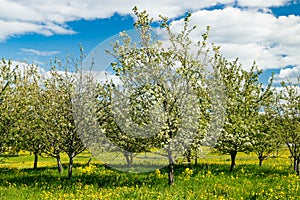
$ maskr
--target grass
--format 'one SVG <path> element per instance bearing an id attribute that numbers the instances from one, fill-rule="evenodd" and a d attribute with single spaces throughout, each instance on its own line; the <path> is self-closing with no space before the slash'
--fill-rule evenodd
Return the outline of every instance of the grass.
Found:
<path id="1" fill-rule="evenodd" d="M 253 155 L 239 154 L 237 160 L 238 165 L 233 172 L 229 172 L 229 156 L 222 156 L 208 155 L 204 158 L 200 160 L 198 165 L 177 164 L 175 169 L 176 177 L 174 186 L 168 186 L 167 182 L 167 169 L 165 168 L 147 173 L 125 173 L 111 169 L 103 165 L 94 159 L 88 167 L 86 164 L 90 157 L 89 152 L 84 152 L 75 159 L 74 175 L 72 179 L 67 179 L 67 175 L 66 164 L 63 174 L 59 175 L 55 166 L 55 159 L 49 158 L 41 158 L 39 164 L 39 169 L 35 170 L 31 169 L 33 164 L 33 157 L 24 152 L 17 156 L 5 159 L 5 163 L 0 164 L 0 199 L 81 199 L 300 199 L 300 179 L 291 170 L 290 162 L 286 155 L 282 154 L 279 158 L 272 158 L 266 161 L 262 167 L 257 166 L 257 158 Z M 64 154 L 62 157 L 63 163 L 67 164 L 67 158 Z"/>

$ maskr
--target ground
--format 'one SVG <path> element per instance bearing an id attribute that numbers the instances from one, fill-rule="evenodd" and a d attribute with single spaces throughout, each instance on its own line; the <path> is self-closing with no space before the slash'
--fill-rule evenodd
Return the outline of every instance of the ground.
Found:
<path id="1" fill-rule="evenodd" d="M 6 159 L 0 163 L 0 199 L 24 199 L 28 200 L 33 199 L 139 199 L 300 199 L 300 180 L 292 170 L 291 162 L 288 157 L 288 151 L 280 151 L 277 158 L 276 155 L 264 162 L 262 167 L 258 167 L 258 160 L 254 154 L 247 155 L 240 153 L 237 157 L 237 165 L 233 172 L 229 172 L 229 156 L 208 155 L 200 159 L 198 165 L 177 164 L 175 170 L 176 174 L 174 186 L 168 186 L 167 169 L 163 168 L 150 173 L 124 173 L 110 168 L 93 158 L 88 166 L 87 164 L 91 156 L 87 151 L 76 157 L 75 162 L 74 175 L 72 179 L 67 179 L 67 159 L 66 155 L 62 155 L 62 160 L 64 164 L 64 171 L 62 175 L 57 172 L 55 159 L 44 157 L 40 158 L 37 171 L 32 169 L 34 157 L 23 151 L 18 155 Z"/>

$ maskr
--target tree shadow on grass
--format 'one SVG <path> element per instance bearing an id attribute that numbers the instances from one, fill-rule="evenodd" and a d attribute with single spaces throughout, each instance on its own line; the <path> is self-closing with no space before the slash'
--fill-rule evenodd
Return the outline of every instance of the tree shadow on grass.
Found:
<path id="1" fill-rule="evenodd" d="M 41 167 L 37 169 L 22 169 L 0 168 L 0 186 L 7 186 L 10 184 L 14 184 L 18 187 L 22 187 L 24 184 L 30 187 L 49 188 L 57 188 L 58 184 L 64 189 L 74 189 L 79 183 L 83 185 L 92 185 L 103 188 L 110 187 L 121 187 L 126 186 L 126 187 L 146 185 L 161 187 L 167 186 L 167 176 L 163 180 L 157 178 L 154 172 L 142 173 L 132 173 L 122 172 L 101 164 L 96 164 L 95 172 L 87 173 L 83 173 L 79 171 L 79 168 L 83 168 L 87 166 L 83 164 L 74 164 L 74 176 L 70 179 L 67 178 L 67 171 L 66 169 L 62 175 L 59 175 L 56 167 Z M 287 170 L 281 170 L 267 166 L 260 167 L 256 165 L 240 165 L 235 168 L 233 172 L 229 172 L 229 166 L 225 164 L 205 164 L 191 165 L 182 164 L 178 165 L 175 165 L 175 175 L 180 177 L 187 167 L 188 168 L 193 170 L 191 177 L 196 176 L 199 174 L 207 174 L 209 170 L 211 174 L 217 176 L 221 173 L 227 175 L 240 175 L 247 173 L 251 175 L 247 178 L 267 178 L 271 175 L 286 176 L 291 172 Z M 168 167 L 160 168 L 160 173 L 165 174 L 168 172 Z M 65 164 L 64 166 L 65 170 L 67 167 Z"/>

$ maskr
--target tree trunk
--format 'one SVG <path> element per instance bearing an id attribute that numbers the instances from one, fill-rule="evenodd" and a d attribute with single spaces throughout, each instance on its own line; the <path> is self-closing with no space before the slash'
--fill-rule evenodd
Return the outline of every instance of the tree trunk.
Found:
<path id="1" fill-rule="evenodd" d="M 130 152 L 124 151 L 124 153 L 123 153 L 126 159 L 127 164 L 128 168 L 131 168 L 132 167 L 133 159 L 133 154 Z"/>
<path id="2" fill-rule="evenodd" d="M 230 171 L 233 171 L 234 167 L 236 166 L 235 161 L 237 153 L 237 151 L 232 151 L 230 154 L 231 158 L 231 162 Z"/>
<path id="3" fill-rule="evenodd" d="M 32 168 L 37 169 L 38 161 L 38 153 L 36 152 L 34 152 L 34 167 Z"/>
<path id="4" fill-rule="evenodd" d="M 61 161 L 60 154 L 58 154 L 56 158 L 57 160 L 57 165 L 59 174 L 61 174 L 63 170 L 63 169 Z"/>
<path id="5" fill-rule="evenodd" d="M 297 170 L 295 170 L 298 176 L 299 176 L 299 167 L 300 157 L 297 157 L 296 167 L 294 168 Z"/>
<path id="6" fill-rule="evenodd" d="M 258 157 L 259 161 L 259 165 L 261 168 L 262 164 L 262 163 L 264 159 L 262 153 L 259 153 Z"/>
<path id="7" fill-rule="evenodd" d="M 199 164 L 198 163 L 198 159 L 197 150 L 195 153 L 195 165 Z"/>
<path id="8" fill-rule="evenodd" d="M 88 167 L 90 163 L 92 159 L 92 158 L 91 156 L 87 163 L 87 165 Z"/>
<path id="9" fill-rule="evenodd" d="M 168 181 L 169 185 L 173 185 L 175 180 L 174 169 L 174 163 L 171 150 L 169 148 L 168 153 L 169 164 L 168 169 Z"/>
<path id="10" fill-rule="evenodd" d="M 296 172 L 297 170 L 297 156 L 294 156 L 293 159 L 294 164 L 293 162 L 294 171 Z"/>
<path id="11" fill-rule="evenodd" d="M 259 165 L 261 168 L 263 160 L 262 158 L 259 158 Z"/>
<path id="12" fill-rule="evenodd" d="M 132 167 L 133 161 L 133 153 L 130 153 L 129 157 L 130 155 L 130 167 Z"/>
<path id="13" fill-rule="evenodd" d="M 173 185 L 175 180 L 174 169 L 174 163 L 172 162 L 173 163 L 169 163 L 168 180 L 169 179 L 168 181 L 169 185 Z"/>
<path id="14" fill-rule="evenodd" d="M 187 153 L 187 161 L 190 165 L 191 163 L 191 149 L 189 149 Z"/>
<path id="15" fill-rule="evenodd" d="M 73 162 L 74 157 L 73 156 L 69 156 L 69 162 L 68 173 L 68 177 L 69 179 L 72 178 L 72 174 Z"/>

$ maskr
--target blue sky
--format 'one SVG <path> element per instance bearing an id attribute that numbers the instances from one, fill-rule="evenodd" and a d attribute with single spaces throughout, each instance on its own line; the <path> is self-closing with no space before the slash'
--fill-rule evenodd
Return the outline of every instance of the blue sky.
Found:
<path id="1" fill-rule="evenodd" d="M 272 72 L 276 72 L 275 81 L 277 82 L 300 74 L 300 0 L 207 0 L 167 1 L 155 0 L 151 1 L 135 0 L 75 0 L 71 1 L 63 0 L 47 0 L 43 1 L 35 0 L 0 0 L 0 56 L 15 61 L 26 61 L 36 63 L 45 68 L 50 59 L 55 57 L 64 58 L 67 52 L 78 55 L 79 49 L 79 44 L 83 45 L 86 53 L 92 50 L 97 44 L 121 31 L 132 29 L 134 20 L 132 10 L 133 6 L 137 6 L 142 10 L 146 9 L 152 18 L 157 21 L 159 14 L 171 17 L 173 30 L 179 30 L 182 25 L 182 17 L 188 12 L 192 13 L 191 23 L 196 25 L 200 28 L 192 35 L 196 40 L 200 37 L 207 25 L 211 25 L 210 41 L 220 45 L 223 53 L 229 60 L 238 57 L 247 70 L 255 59 L 258 66 L 265 71 L 262 77 L 262 81 L 266 81 Z"/>
<path id="2" fill-rule="evenodd" d="M 55 57 L 64 58 L 69 52 L 78 56 L 80 44 L 84 47 L 84 51 L 88 54 L 95 46 L 104 40 L 118 33 L 123 30 L 127 30 L 132 29 L 134 22 L 132 16 L 121 16 L 117 13 L 112 16 L 104 19 L 86 20 L 82 19 L 65 23 L 69 27 L 77 33 L 73 34 L 54 34 L 50 36 L 42 35 L 38 33 L 27 33 L 20 35 L 13 35 L 0 43 L 0 47 L 1 57 L 14 60 L 21 61 L 33 62 L 41 64 L 45 64 Z"/>

